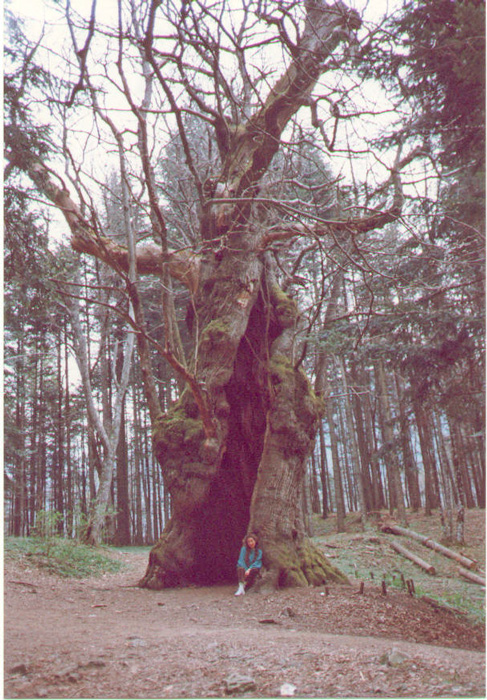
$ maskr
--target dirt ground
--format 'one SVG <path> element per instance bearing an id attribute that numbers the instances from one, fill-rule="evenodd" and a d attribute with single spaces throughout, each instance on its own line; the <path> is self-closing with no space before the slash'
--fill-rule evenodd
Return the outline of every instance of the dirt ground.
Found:
<path id="1" fill-rule="evenodd" d="M 132 553 L 120 555 L 128 565 L 122 572 L 84 580 L 65 580 L 7 562 L 5 568 L 4 677 L 6 698 L 115 698 L 304 697 L 485 697 L 484 628 L 472 626 L 451 611 L 391 590 L 383 597 L 380 587 L 369 583 L 361 596 L 356 585 L 315 588 L 234 596 L 234 587 L 193 588 L 158 592 L 139 589 L 134 585 L 146 568 L 147 556 Z"/>

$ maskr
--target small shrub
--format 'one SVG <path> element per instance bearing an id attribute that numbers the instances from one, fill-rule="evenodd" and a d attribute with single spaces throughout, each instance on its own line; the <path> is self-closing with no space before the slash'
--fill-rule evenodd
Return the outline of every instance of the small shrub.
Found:
<path id="1" fill-rule="evenodd" d="M 32 528 L 33 536 L 42 539 L 47 539 L 55 536 L 59 534 L 59 527 L 63 520 L 63 515 L 57 511 L 49 511 L 41 510 L 36 513 L 35 522 L 35 526 Z"/>

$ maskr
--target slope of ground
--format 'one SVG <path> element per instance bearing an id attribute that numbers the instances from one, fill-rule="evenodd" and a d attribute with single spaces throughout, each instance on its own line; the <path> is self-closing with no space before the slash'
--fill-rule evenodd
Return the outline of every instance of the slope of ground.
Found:
<path id="1" fill-rule="evenodd" d="M 351 514 L 346 517 L 346 533 L 336 533 L 336 520 L 333 515 L 325 520 L 315 517 L 313 523 L 315 539 L 335 565 L 348 575 L 354 585 L 380 584 L 383 579 L 388 587 L 404 591 L 404 580 L 413 580 L 417 596 L 427 596 L 467 616 L 470 620 L 484 623 L 485 619 L 485 589 L 466 580 L 459 575 L 459 564 L 410 538 L 386 534 L 381 529 L 383 525 L 395 523 L 386 511 L 371 515 L 365 531 L 361 530 L 359 516 Z M 469 509 L 466 514 L 465 527 L 465 544 L 462 548 L 451 546 L 457 551 L 478 562 L 478 569 L 485 572 L 485 509 Z M 417 513 L 407 512 L 409 529 L 442 543 L 442 530 L 439 512 L 434 512 L 433 516 L 427 516 L 421 511 Z M 434 567 L 437 575 L 432 576 L 393 550 L 390 542 L 396 542 Z"/>
<path id="2" fill-rule="evenodd" d="M 385 597 L 376 581 L 367 581 L 362 596 L 354 578 L 351 585 L 261 593 L 234 598 L 232 587 L 192 588 L 157 592 L 139 589 L 134 585 L 143 572 L 148 558 L 141 553 L 119 553 L 127 565 L 122 572 L 75 581 L 48 575 L 31 567 L 27 561 L 5 563 L 5 698 L 143 698 L 274 697 L 293 694 L 297 697 L 485 697 L 484 628 L 461 615 L 388 586 Z M 350 544 L 357 534 L 348 533 Z M 353 556 L 347 544 L 346 557 Z M 365 547 L 363 539 L 356 546 Z"/>

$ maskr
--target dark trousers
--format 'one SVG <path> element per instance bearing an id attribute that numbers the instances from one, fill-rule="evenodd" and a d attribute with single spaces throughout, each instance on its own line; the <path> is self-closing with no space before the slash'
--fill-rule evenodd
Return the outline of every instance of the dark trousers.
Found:
<path id="1" fill-rule="evenodd" d="M 254 583 L 260 572 L 260 569 L 255 568 L 251 568 L 248 576 L 246 578 L 245 575 L 246 569 L 241 567 L 237 567 L 238 579 L 239 583 L 245 583 L 245 588 L 250 588 Z"/>

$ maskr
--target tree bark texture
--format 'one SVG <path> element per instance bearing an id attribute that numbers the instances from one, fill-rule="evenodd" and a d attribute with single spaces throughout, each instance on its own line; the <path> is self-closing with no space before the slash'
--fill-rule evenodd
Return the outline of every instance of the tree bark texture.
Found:
<path id="1" fill-rule="evenodd" d="M 235 236 L 232 248 L 220 261 L 207 264 L 201 290 L 195 299 L 201 333 L 196 340 L 198 373 L 213 417 L 213 432 L 208 436 L 192 393 L 186 390 L 179 401 L 157 420 L 153 430 L 154 449 L 171 494 L 172 516 L 161 538 L 151 552 L 148 570 L 139 585 L 157 588 L 195 583 L 204 584 L 227 582 L 235 579 L 236 559 L 242 538 L 249 529 L 256 532 L 263 547 L 267 581 L 274 586 L 320 584 L 327 580 L 346 580 L 312 544 L 305 534 L 302 507 L 306 462 L 312 450 L 322 408 L 304 374 L 293 366 L 292 350 L 297 312 L 295 303 L 278 288 L 267 265 L 244 249 L 236 250 L 237 240 Z"/>
<path id="2" fill-rule="evenodd" d="M 435 567 L 408 550 L 404 546 L 400 545 L 395 542 L 390 542 L 390 546 L 396 551 L 417 565 L 431 575 L 435 575 L 436 573 Z"/>
<path id="3" fill-rule="evenodd" d="M 358 496 L 358 506 L 360 514 L 362 529 L 365 529 L 367 518 L 367 512 L 363 474 L 361 467 L 355 427 L 353 419 L 352 405 L 345 364 L 343 358 L 339 358 L 339 364 L 341 373 L 344 396 L 345 410 L 345 415 L 347 426 L 347 430 L 351 446 L 352 469 L 356 491 Z"/>
<path id="4" fill-rule="evenodd" d="M 476 583 L 485 587 L 486 583 L 485 577 L 480 576 L 460 567 L 459 572 L 460 576 L 472 582 Z"/>
<path id="5" fill-rule="evenodd" d="M 396 452 L 392 413 L 389 398 L 388 387 L 385 372 L 384 364 L 382 359 L 377 362 L 376 369 L 376 375 L 379 388 L 380 386 L 379 400 L 380 410 L 379 412 L 384 444 L 389 447 L 385 456 L 386 467 L 389 479 L 390 506 L 391 514 L 393 511 L 393 506 L 397 508 L 399 518 L 403 525 L 407 526 L 404 498 L 402 486 L 398 456 Z"/>

